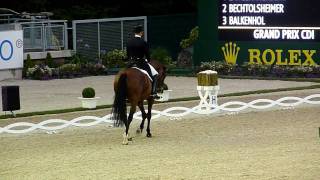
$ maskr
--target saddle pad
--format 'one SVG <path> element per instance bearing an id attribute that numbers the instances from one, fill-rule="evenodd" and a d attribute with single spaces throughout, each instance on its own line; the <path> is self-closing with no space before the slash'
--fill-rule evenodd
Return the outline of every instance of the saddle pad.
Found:
<path id="1" fill-rule="evenodd" d="M 147 76 L 150 80 L 152 83 L 152 78 L 150 76 L 147 71 L 137 67 L 132 67 L 130 68 L 134 68 L 147 75 Z"/>

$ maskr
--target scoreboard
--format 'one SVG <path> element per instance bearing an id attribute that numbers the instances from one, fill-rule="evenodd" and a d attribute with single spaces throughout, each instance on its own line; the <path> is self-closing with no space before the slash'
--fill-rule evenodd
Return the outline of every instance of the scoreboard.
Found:
<path id="1" fill-rule="evenodd" d="M 320 39 L 320 12 L 318 9 L 320 4 L 320 0 L 218 0 L 218 39 L 222 41 L 297 41 L 318 42 Z"/>
<path id="2" fill-rule="evenodd" d="M 204 61 L 209 61 L 213 60 L 218 61 L 223 60 L 230 64 L 241 64 L 245 63 L 252 64 L 259 64 L 285 66 L 287 65 L 294 66 L 311 66 L 320 65 L 320 0 L 200 0 L 198 3 L 199 10 L 198 15 L 199 20 L 200 36 L 194 51 L 195 65 L 199 65 Z"/>

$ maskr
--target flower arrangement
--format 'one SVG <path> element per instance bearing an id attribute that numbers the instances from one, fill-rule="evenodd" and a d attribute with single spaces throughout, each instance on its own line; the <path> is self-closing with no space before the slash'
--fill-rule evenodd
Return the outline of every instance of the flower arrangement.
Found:
<path id="1" fill-rule="evenodd" d="M 126 65 L 124 61 L 127 55 L 125 50 L 120 50 L 117 49 L 110 51 L 107 53 L 103 55 L 102 54 L 101 60 L 102 58 L 102 63 L 105 67 L 110 68 L 121 68 L 126 66 L 124 65 Z"/>
<path id="2" fill-rule="evenodd" d="M 82 68 L 82 72 L 83 74 L 92 75 L 96 76 L 99 75 L 105 74 L 106 68 L 103 64 L 98 64 L 100 63 L 95 64 L 87 63 L 89 64 L 85 64 Z"/>
<path id="3" fill-rule="evenodd" d="M 46 80 L 52 78 L 52 69 L 47 66 L 48 65 L 44 65 L 40 64 L 42 65 L 36 65 L 32 68 L 28 68 L 26 75 L 29 78 L 39 80 Z"/>
<path id="4" fill-rule="evenodd" d="M 58 69 L 59 72 L 59 76 L 64 78 L 68 78 L 76 76 L 81 73 L 81 66 L 77 64 L 65 64 L 61 66 Z"/>
<path id="5" fill-rule="evenodd" d="M 201 65 L 197 71 L 212 70 L 217 71 L 219 75 L 226 75 L 247 76 L 272 77 L 295 78 L 297 77 L 302 78 L 320 78 L 320 66 L 283 66 L 273 65 L 255 64 L 251 64 L 245 63 L 241 65 L 232 65 L 222 61 L 212 61 L 210 62 L 202 62 Z"/>
<path id="6" fill-rule="evenodd" d="M 162 64 L 168 66 L 172 64 L 172 58 L 167 50 L 167 49 L 161 47 L 157 47 L 157 48 L 151 50 L 151 59 L 157 60 L 158 61 Z"/>

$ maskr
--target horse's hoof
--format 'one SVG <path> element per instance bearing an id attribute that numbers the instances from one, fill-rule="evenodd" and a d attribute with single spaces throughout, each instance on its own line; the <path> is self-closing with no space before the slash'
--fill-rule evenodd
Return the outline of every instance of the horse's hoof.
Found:
<path id="1" fill-rule="evenodd" d="M 130 143 L 127 142 L 123 142 L 122 145 L 128 145 Z"/>
<path id="2" fill-rule="evenodd" d="M 122 144 L 124 145 L 128 145 L 128 139 L 129 139 L 127 134 L 125 132 L 123 135 L 123 140 Z"/>
<path id="3" fill-rule="evenodd" d="M 151 138 L 152 136 L 151 132 L 150 134 L 149 132 L 147 135 L 148 138 Z"/>

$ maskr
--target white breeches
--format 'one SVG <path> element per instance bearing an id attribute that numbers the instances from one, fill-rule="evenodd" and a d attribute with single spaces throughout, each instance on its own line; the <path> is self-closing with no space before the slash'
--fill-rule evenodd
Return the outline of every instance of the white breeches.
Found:
<path id="1" fill-rule="evenodd" d="M 158 73 L 153 66 L 148 63 L 149 66 L 151 70 L 152 76 L 158 75 Z"/>

